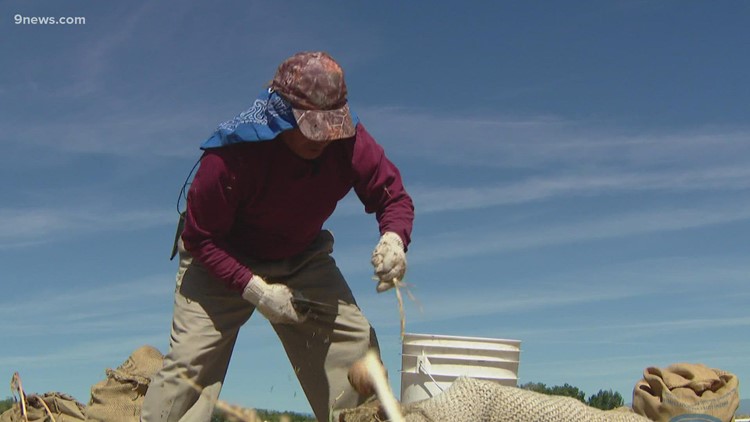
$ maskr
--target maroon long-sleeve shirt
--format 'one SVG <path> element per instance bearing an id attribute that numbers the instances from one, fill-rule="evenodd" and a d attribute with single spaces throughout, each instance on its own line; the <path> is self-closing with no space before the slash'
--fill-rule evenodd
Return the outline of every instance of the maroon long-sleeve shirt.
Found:
<path id="1" fill-rule="evenodd" d="M 243 291 L 252 275 L 252 269 L 239 262 L 238 255 L 261 260 L 275 260 L 290 257 L 302 252 L 313 242 L 341 199 L 353 188 L 369 213 L 375 212 L 381 234 L 389 230 L 396 233 L 409 245 L 414 215 L 412 200 L 404 189 L 399 171 L 386 157 L 383 150 L 360 123 L 353 138 L 332 142 L 316 160 L 305 160 L 296 155 L 282 142 L 277 140 L 242 143 L 206 151 L 188 193 L 186 220 L 182 237 L 186 249 L 213 274 L 234 290 Z"/>

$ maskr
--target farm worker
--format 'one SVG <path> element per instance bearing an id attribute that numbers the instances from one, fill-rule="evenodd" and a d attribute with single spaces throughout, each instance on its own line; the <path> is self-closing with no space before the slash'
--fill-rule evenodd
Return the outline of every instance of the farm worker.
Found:
<path id="1" fill-rule="evenodd" d="M 184 228 L 178 242 L 180 262 L 177 278 L 170 346 L 162 369 L 152 380 L 142 408 L 142 421 L 209 421 L 223 383 L 238 331 L 256 310 L 268 320 L 279 337 L 318 421 L 329 421 L 329 411 L 354 407 L 365 400 L 348 385 L 347 369 L 370 349 L 379 347 L 374 331 L 358 306 L 332 256 L 334 236 L 322 227 L 342 198 L 353 188 L 368 213 L 375 213 L 380 235 L 371 257 L 377 281 L 376 291 L 383 292 L 403 278 L 407 266 L 405 254 L 410 238 L 414 214 L 412 200 L 403 187 L 400 173 L 349 107 L 343 69 L 325 52 L 300 52 L 283 61 L 270 84 L 246 111 L 221 125 L 201 146 L 204 152 L 187 196 Z M 326 308 L 298 308 L 295 295 L 330 306 Z"/>

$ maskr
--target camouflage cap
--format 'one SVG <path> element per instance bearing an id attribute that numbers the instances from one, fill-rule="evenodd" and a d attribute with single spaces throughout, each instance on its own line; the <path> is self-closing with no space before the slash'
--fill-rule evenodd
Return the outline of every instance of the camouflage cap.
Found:
<path id="1" fill-rule="evenodd" d="M 343 69 L 331 56 L 324 52 L 299 52 L 286 60 L 279 66 L 270 87 L 285 99 L 291 103 L 293 111 L 298 127 L 307 138 L 317 141 L 325 141 L 352 137 L 356 133 L 347 101 L 347 91 Z"/>

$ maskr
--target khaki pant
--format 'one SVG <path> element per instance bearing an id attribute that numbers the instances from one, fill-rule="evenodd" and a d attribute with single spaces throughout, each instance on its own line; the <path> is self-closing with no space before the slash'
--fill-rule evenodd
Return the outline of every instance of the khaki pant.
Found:
<path id="1" fill-rule="evenodd" d="M 292 258 L 270 262 L 245 261 L 255 273 L 272 283 L 281 282 L 312 300 L 338 305 L 338 315 L 310 317 L 303 323 L 295 325 L 278 324 L 273 327 L 282 343 L 318 421 L 329 421 L 329 411 L 354 407 L 366 400 L 357 394 L 348 383 L 347 374 L 350 365 L 365 354 L 369 348 L 378 346 L 374 331 L 358 307 L 347 284 L 332 258 L 333 238 L 329 231 L 322 231 L 318 238 L 306 252 Z M 164 360 L 164 366 L 151 382 L 142 409 L 142 421 L 209 421 L 219 395 L 239 329 L 249 319 L 255 308 L 237 292 L 229 290 L 186 252 L 179 242 L 180 263 L 177 279 L 170 349 Z"/>

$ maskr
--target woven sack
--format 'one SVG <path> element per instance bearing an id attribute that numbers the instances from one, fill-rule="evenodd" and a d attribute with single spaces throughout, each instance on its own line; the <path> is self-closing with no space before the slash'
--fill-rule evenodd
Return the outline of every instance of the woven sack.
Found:
<path id="1" fill-rule="evenodd" d="M 26 398 L 26 414 L 29 422 L 45 422 L 53 420 L 49 416 L 50 412 L 57 422 L 72 422 L 85 420 L 85 406 L 70 396 L 63 393 L 55 392 L 50 392 L 42 395 L 28 395 Z M 21 422 L 25 421 L 21 413 L 21 403 L 14 403 L 12 407 L 0 415 L 0 422 Z"/>
<path id="2" fill-rule="evenodd" d="M 86 414 L 86 421 L 109 421 L 136 422 L 140 420 L 141 407 L 151 379 L 156 372 L 162 367 L 163 357 L 158 350 L 150 346 L 142 346 L 134 351 L 124 363 L 116 369 L 106 369 L 106 379 L 98 383 L 91 388 L 91 396 Z"/>
<path id="3" fill-rule="evenodd" d="M 445 392 L 431 398 L 403 406 L 402 411 L 406 422 L 455 422 L 459 421 L 502 422 L 650 422 L 646 418 L 629 411 L 618 410 L 604 411 L 589 406 L 571 397 L 551 396 L 515 387 L 504 386 L 493 382 L 463 377 L 459 377 Z M 340 415 L 339 422 L 372 422 L 385 420 L 382 413 L 375 407 L 364 407 L 343 411 Z"/>
<path id="4" fill-rule="evenodd" d="M 633 409 L 638 413 L 654 421 L 662 422 L 695 420 L 715 422 L 731 422 L 739 405 L 738 378 L 729 372 L 710 368 L 702 364 L 678 363 L 665 368 L 648 367 L 644 371 L 644 377 L 634 386 L 633 399 Z"/>

